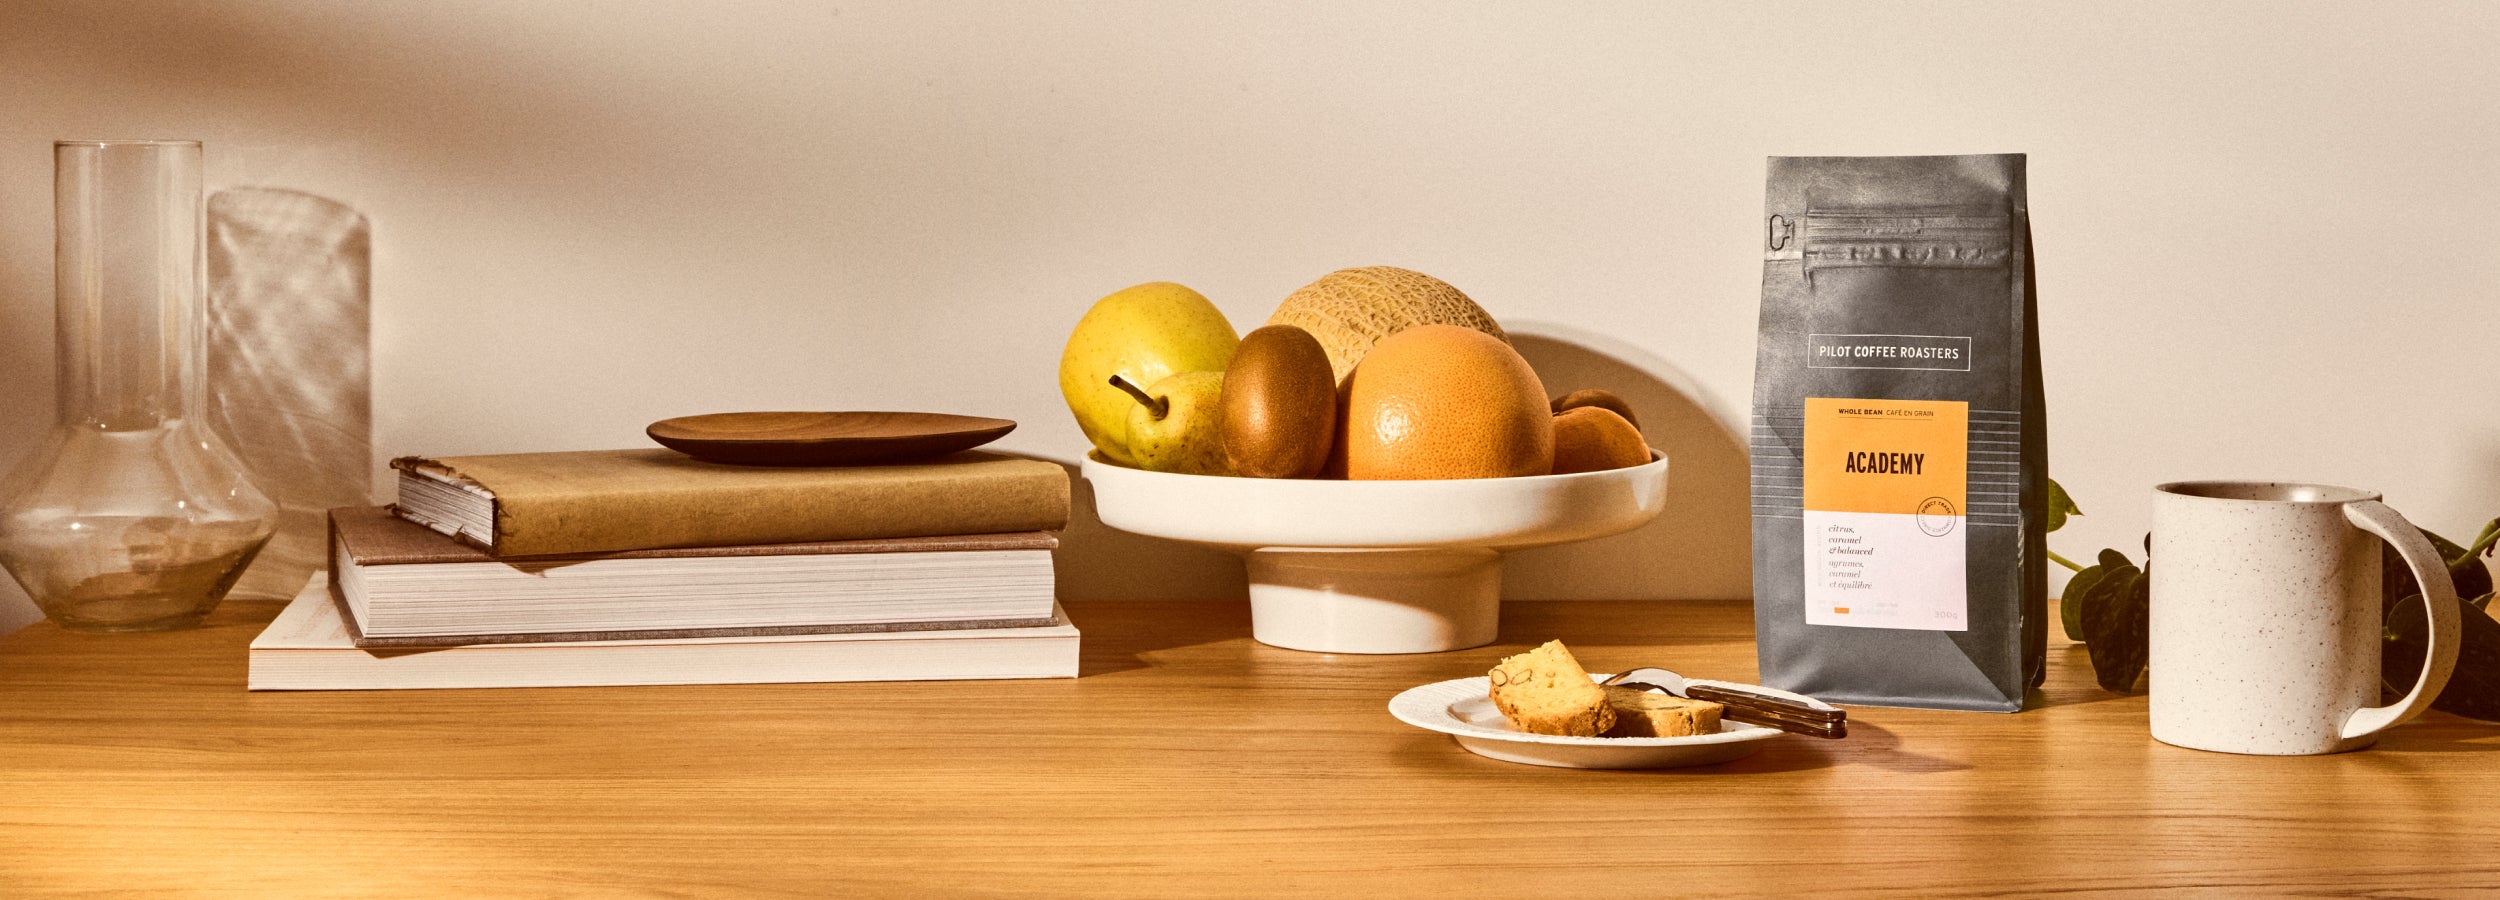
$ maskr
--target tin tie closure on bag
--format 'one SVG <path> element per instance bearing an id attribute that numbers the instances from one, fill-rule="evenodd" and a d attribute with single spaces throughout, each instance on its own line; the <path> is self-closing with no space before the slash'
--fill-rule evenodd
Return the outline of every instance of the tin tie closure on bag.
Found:
<path id="1" fill-rule="evenodd" d="M 2011 261 L 2012 238 L 2009 217 L 2003 213 L 1927 210 L 1810 210 L 1805 222 L 1802 253 L 1809 275 L 1816 269 L 1857 267 L 2001 269 Z"/>

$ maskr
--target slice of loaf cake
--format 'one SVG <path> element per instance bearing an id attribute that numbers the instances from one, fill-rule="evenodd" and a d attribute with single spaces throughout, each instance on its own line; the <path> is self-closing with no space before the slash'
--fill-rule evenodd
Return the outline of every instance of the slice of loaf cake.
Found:
<path id="1" fill-rule="evenodd" d="M 1503 659 L 1488 673 L 1491 700 L 1509 721 L 1521 731 L 1539 734 L 1592 737 L 1601 735 L 1615 723 L 1615 713 L 1606 701 L 1606 692 L 1600 688 L 1558 639 L 1525 653 Z"/>
<path id="2" fill-rule="evenodd" d="M 1618 686 L 1603 686 L 1604 697 L 1616 716 L 1614 723 L 1604 734 L 1610 737 L 1668 737 L 1715 733 L 1720 730 L 1721 704 Z"/>

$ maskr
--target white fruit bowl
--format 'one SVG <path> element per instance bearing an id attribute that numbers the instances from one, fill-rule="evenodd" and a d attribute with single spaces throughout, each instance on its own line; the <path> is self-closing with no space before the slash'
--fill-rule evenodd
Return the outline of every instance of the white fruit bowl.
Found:
<path id="1" fill-rule="evenodd" d="M 1663 511 L 1668 461 L 1653 452 L 1653 461 L 1637 467 L 1566 475 L 1431 481 L 1280 480 L 1157 473 L 1116 465 L 1089 453 L 1081 472 L 1092 483 L 1100 521 L 1121 530 L 1245 553 L 1255 639 L 1270 645 L 1307 651 L 1378 654 L 1440 652 L 1493 643 L 1498 629 L 1501 552 L 1620 534 L 1649 522 Z"/>

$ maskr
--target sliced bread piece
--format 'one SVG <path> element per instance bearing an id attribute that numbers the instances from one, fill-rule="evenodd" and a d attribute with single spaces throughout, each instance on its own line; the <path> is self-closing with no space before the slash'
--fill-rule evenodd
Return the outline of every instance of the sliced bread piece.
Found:
<path id="1" fill-rule="evenodd" d="M 1721 704 L 1618 686 L 1609 685 L 1602 688 L 1607 702 L 1615 714 L 1614 724 L 1604 733 L 1610 737 L 1671 737 L 1714 733 L 1720 730 Z"/>
<path id="2" fill-rule="evenodd" d="M 1592 737 L 1601 735 L 1615 723 L 1615 711 L 1608 705 L 1605 693 L 1558 639 L 1522 654 L 1503 659 L 1488 674 L 1492 702 L 1515 727 L 1528 733 Z"/>

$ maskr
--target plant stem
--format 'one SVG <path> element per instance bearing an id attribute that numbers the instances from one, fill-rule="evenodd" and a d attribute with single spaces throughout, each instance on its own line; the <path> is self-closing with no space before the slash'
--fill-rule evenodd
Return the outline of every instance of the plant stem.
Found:
<path id="1" fill-rule="evenodd" d="M 1159 421 L 1165 417 L 1169 408 L 1169 399 L 1151 397 L 1146 392 L 1117 374 L 1109 377 L 1109 384 L 1127 393 L 1139 402 L 1147 407 L 1152 418 Z"/>
<path id="2" fill-rule="evenodd" d="M 2082 571 L 2083 567 L 2065 558 L 2053 551 L 2048 551 L 2047 554 L 2050 559 L 2074 572 L 2078 572 Z"/>
<path id="3" fill-rule="evenodd" d="M 2500 542 L 2500 519 L 2495 519 L 2484 527 L 2482 531 L 2468 547 L 2466 557 L 2471 558 L 2488 552 L 2496 542 Z"/>

